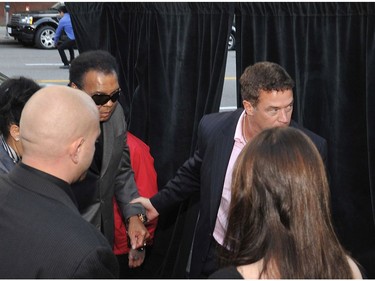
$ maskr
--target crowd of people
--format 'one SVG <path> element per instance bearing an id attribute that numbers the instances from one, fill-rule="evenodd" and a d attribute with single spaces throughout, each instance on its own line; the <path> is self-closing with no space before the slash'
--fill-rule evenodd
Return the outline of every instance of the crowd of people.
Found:
<path id="1" fill-rule="evenodd" d="M 199 215 L 191 248 L 191 258 L 186 273 L 188 278 L 245 279 L 363 278 L 360 267 L 339 242 L 331 222 L 329 184 L 327 178 L 327 142 L 320 136 L 302 127 L 292 120 L 294 81 L 280 65 L 266 61 L 256 63 L 246 68 L 240 79 L 243 107 L 231 112 L 224 112 L 205 115 L 199 124 L 197 150 L 180 168 L 164 188 L 158 188 L 154 160 L 147 145 L 128 131 L 124 113 L 118 101 L 121 91 L 116 60 L 108 51 L 97 50 L 84 52 L 72 61 L 69 68 L 69 86 L 47 86 L 43 88 L 29 78 L 11 78 L 0 86 L 0 130 L 2 143 L 0 147 L 0 246 L 0 278 L 144 278 L 142 268 L 147 252 L 147 247 L 152 244 L 158 216 L 198 192 L 200 196 Z"/>

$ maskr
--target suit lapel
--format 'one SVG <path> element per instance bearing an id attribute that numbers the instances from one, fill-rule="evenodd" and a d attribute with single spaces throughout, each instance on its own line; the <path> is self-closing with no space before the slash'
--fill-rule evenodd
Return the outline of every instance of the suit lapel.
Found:
<path id="1" fill-rule="evenodd" d="M 234 142 L 234 135 L 238 120 L 243 110 L 244 109 L 239 109 L 233 113 L 223 122 L 222 127 L 218 134 L 217 138 L 217 142 L 215 145 L 215 155 L 213 158 L 212 168 L 215 172 L 212 175 L 212 180 L 211 191 L 212 197 L 210 209 L 210 219 L 211 225 L 216 223 L 217 210 L 221 200 L 223 188 L 224 181 L 228 165 L 233 148 Z"/>
<path id="2" fill-rule="evenodd" d="M 109 121 L 103 123 L 102 128 L 103 126 L 103 150 L 102 167 L 100 173 L 100 177 L 104 177 L 103 176 L 107 170 L 110 162 L 113 149 L 113 145 L 111 145 L 114 141 L 114 129 L 111 128 L 112 124 L 111 120 L 107 120 Z"/>

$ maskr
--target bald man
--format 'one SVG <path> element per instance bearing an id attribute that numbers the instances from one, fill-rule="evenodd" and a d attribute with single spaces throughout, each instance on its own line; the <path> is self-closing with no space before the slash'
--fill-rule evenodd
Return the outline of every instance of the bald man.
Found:
<path id="1" fill-rule="evenodd" d="M 105 237 L 93 226 L 80 216 L 70 184 L 83 179 L 94 155 L 96 140 L 100 133 L 98 109 L 92 99 L 83 92 L 64 86 L 50 86 L 40 90 L 33 95 L 23 109 L 20 122 L 20 133 L 24 151 L 22 162 L 7 175 L 0 178 L 0 278 L 30 279 L 35 278 L 60 278 L 64 279 L 79 278 L 118 278 L 118 263 Z"/>

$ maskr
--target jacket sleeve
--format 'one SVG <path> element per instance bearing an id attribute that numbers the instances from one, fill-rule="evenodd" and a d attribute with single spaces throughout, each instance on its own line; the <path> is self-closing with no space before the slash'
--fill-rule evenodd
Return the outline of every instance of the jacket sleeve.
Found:
<path id="1" fill-rule="evenodd" d="M 134 177 L 134 173 L 131 166 L 129 148 L 127 144 L 127 136 L 126 131 L 127 127 L 125 121 L 124 128 L 125 142 L 123 143 L 122 154 L 116 176 L 115 185 L 115 196 L 120 210 L 125 220 L 132 216 L 139 214 L 146 214 L 144 207 L 140 203 L 134 204 L 128 203 L 135 198 L 139 197 L 138 189 L 136 185 Z"/>
<path id="2" fill-rule="evenodd" d="M 205 128 L 205 117 L 203 117 L 198 127 L 198 135 L 197 146 L 193 156 L 188 159 L 177 171 L 175 177 L 166 184 L 163 189 L 150 199 L 151 202 L 155 209 L 160 213 L 185 200 L 194 194 L 200 191 L 201 183 L 201 170 L 202 162 L 205 152 L 205 143 L 208 138 L 204 135 L 207 131 Z"/>
<path id="3" fill-rule="evenodd" d="M 54 41 L 55 44 L 57 44 L 57 42 L 59 39 L 61 35 L 62 31 L 63 30 L 65 25 L 66 25 L 66 21 L 65 21 L 64 17 L 60 19 L 58 26 L 55 32 Z"/>

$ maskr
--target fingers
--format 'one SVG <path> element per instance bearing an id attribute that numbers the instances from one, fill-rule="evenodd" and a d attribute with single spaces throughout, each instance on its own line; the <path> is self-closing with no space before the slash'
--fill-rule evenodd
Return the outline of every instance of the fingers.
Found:
<path id="1" fill-rule="evenodd" d="M 132 203 L 141 203 L 143 206 L 142 202 L 144 198 L 145 197 L 140 197 L 136 198 L 129 202 Z"/>
<path id="2" fill-rule="evenodd" d="M 142 231 L 135 234 L 133 240 L 131 236 L 130 235 L 131 241 L 132 249 L 135 249 L 143 247 L 146 245 L 147 245 L 147 239 L 148 241 L 151 237 L 148 231 L 146 230 L 147 231 Z"/>
<path id="3" fill-rule="evenodd" d="M 133 268 L 138 267 L 143 263 L 145 256 L 145 250 L 141 251 L 132 249 L 129 252 L 129 268 Z"/>
<path id="4" fill-rule="evenodd" d="M 151 237 L 150 234 L 142 222 L 136 217 L 131 217 L 129 220 L 129 227 L 128 236 L 129 234 L 132 249 L 136 249 L 142 247 L 143 247 L 144 243 Z"/>

